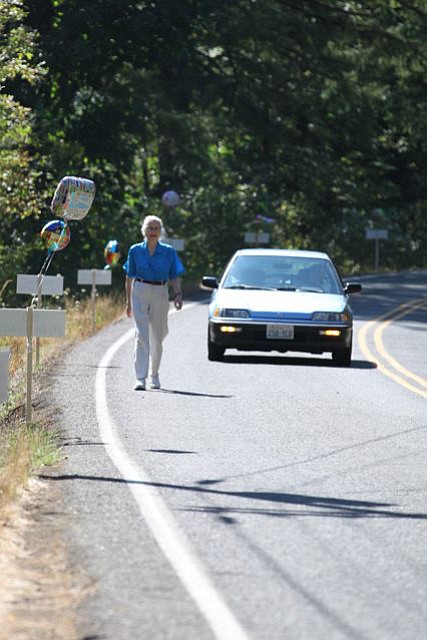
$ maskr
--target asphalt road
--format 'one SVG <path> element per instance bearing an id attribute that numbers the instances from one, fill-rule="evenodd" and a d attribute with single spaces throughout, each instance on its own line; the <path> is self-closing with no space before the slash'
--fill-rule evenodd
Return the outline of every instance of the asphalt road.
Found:
<path id="1" fill-rule="evenodd" d="M 363 293 L 352 298 L 356 319 L 352 368 L 333 367 L 330 355 L 227 353 L 224 363 L 209 363 L 206 356 L 207 299 L 171 313 L 161 372 L 162 391 L 134 392 L 132 364 L 133 338 L 132 320 L 122 320 L 71 350 L 58 367 L 52 388 L 63 409 L 60 419 L 67 458 L 51 479 L 61 483 L 70 559 L 97 587 L 80 606 L 80 637 L 113 640 L 424 640 L 427 634 L 427 464 L 427 273 L 366 277 Z"/>

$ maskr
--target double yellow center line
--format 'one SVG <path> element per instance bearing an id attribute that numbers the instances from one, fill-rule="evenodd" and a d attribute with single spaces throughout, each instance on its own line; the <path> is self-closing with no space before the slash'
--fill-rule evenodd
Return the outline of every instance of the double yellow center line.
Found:
<path id="1" fill-rule="evenodd" d="M 376 364 L 379 371 L 410 391 L 422 397 L 427 398 L 427 380 L 412 372 L 406 368 L 387 352 L 384 346 L 382 337 L 385 330 L 393 321 L 399 320 L 413 311 L 422 307 L 427 306 L 427 298 L 423 298 L 401 305 L 396 309 L 376 319 L 363 324 L 358 333 L 358 341 L 360 349 L 366 358 Z M 373 340 L 377 352 L 383 359 L 383 361 L 373 355 L 367 344 L 367 340 L 368 332 L 373 328 Z"/>

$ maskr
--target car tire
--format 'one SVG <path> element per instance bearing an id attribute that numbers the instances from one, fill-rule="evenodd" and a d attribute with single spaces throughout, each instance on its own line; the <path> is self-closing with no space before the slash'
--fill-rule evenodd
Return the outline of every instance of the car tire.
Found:
<path id="1" fill-rule="evenodd" d="M 208 338 L 208 360 L 213 361 L 222 361 L 224 356 L 225 349 L 226 348 L 213 342 Z"/>
<path id="2" fill-rule="evenodd" d="M 350 347 L 332 352 L 332 359 L 335 364 L 340 367 L 350 367 L 351 365 L 352 347 Z"/>

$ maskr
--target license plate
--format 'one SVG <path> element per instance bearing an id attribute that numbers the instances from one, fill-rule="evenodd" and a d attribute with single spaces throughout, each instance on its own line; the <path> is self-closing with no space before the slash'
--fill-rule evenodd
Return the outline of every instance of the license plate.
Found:
<path id="1" fill-rule="evenodd" d="M 275 324 L 267 325 L 266 336 L 269 339 L 275 339 L 292 340 L 294 337 L 294 325 Z"/>

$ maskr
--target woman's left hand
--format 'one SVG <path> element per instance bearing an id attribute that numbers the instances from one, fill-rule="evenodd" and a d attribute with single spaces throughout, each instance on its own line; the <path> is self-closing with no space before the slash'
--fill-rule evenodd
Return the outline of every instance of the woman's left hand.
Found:
<path id="1" fill-rule="evenodd" d="M 174 305 L 176 309 L 177 310 L 181 310 L 182 306 L 182 294 L 180 293 L 176 293 L 174 299 Z"/>

